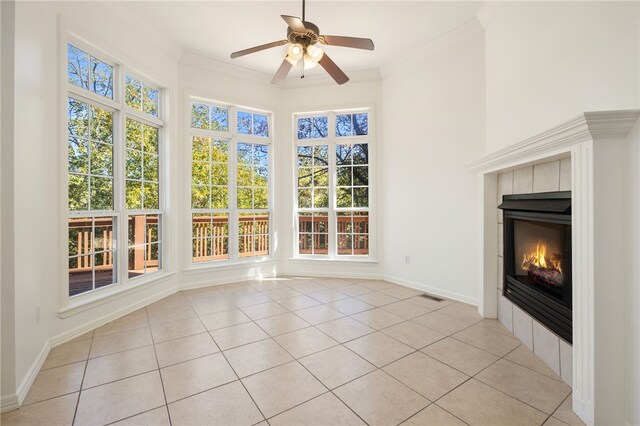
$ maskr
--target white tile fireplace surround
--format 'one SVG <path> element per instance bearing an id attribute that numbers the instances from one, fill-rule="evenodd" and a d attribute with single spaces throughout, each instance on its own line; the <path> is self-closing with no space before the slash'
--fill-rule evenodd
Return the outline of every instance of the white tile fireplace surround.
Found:
<path id="1" fill-rule="evenodd" d="M 474 161 L 467 166 L 480 176 L 479 189 L 483 207 L 481 222 L 483 229 L 481 250 L 482 254 L 479 311 L 484 317 L 498 317 L 498 299 L 496 290 L 500 285 L 498 266 L 500 249 L 497 236 L 502 225 L 497 206 L 499 191 L 509 186 L 513 193 L 537 192 L 572 189 L 573 348 L 572 363 L 564 360 L 565 369 L 562 373 L 562 347 L 557 347 L 558 358 L 554 357 L 553 335 L 545 329 L 541 330 L 533 324 L 531 335 L 523 331 L 519 337 L 529 347 L 538 338 L 541 342 L 551 334 L 551 355 L 539 354 L 553 368 L 568 382 L 573 381 L 573 409 L 586 424 L 625 424 L 625 394 L 628 378 L 628 346 L 625 341 L 625 311 L 628 276 L 626 266 L 631 262 L 627 235 L 630 231 L 630 205 L 637 201 L 638 194 L 630 194 L 628 190 L 634 171 L 632 167 L 627 167 L 630 142 L 628 137 L 638 120 L 640 111 L 618 111 L 588 112 L 541 134 Z M 510 306 L 499 306 L 505 311 L 500 315 L 505 323 L 512 321 L 511 328 L 517 327 L 521 311 L 513 306 L 512 318 L 506 318 Z M 537 184 L 534 170 L 540 172 Z M 572 364 L 571 375 L 565 367 Z M 565 359 L 570 349 L 564 347 Z"/>

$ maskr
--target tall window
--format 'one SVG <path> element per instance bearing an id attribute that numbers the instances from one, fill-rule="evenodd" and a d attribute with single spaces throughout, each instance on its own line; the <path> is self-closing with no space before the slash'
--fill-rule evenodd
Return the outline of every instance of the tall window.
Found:
<path id="1" fill-rule="evenodd" d="M 369 256 L 369 228 L 370 206 L 369 175 L 370 171 L 369 154 L 370 140 L 368 111 L 338 112 L 331 111 L 310 115 L 294 115 L 297 131 L 295 136 L 297 183 L 296 199 L 297 233 L 297 254 L 330 257 Z"/>
<path id="2" fill-rule="evenodd" d="M 191 144 L 192 148 L 191 177 L 192 235 L 192 262 L 196 263 L 220 261 L 234 261 L 244 258 L 268 256 L 270 252 L 270 115 L 242 109 L 231 105 L 220 105 L 194 101 L 191 105 Z"/>
<path id="3" fill-rule="evenodd" d="M 159 89 L 128 75 L 123 65 L 94 54 L 72 42 L 67 45 L 68 135 L 68 256 L 69 296 L 74 296 L 118 283 L 161 268 L 161 225 L 162 217 L 160 193 L 161 180 L 160 169 L 161 147 L 159 136 L 164 123 L 159 119 L 160 111 Z M 118 267 L 120 254 L 126 252 L 128 267 L 121 272 Z"/>

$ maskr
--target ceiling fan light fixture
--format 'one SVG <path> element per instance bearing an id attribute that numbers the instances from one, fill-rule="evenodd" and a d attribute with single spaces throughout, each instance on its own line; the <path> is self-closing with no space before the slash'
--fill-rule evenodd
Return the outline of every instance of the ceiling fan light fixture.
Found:
<path id="1" fill-rule="evenodd" d="M 323 55 L 324 55 L 324 52 L 321 47 L 317 47 L 316 45 L 310 45 L 306 48 L 306 52 L 305 59 L 306 61 L 308 56 L 309 60 L 316 64 L 321 60 Z"/>
<path id="2" fill-rule="evenodd" d="M 298 60 L 302 59 L 302 58 L 304 54 L 304 49 L 302 45 L 295 43 L 291 43 L 287 49 L 288 57 L 297 62 Z"/>
<path id="3" fill-rule="evenodd" d="M 305 53 L 304 56 L 304 69 L 306 70 L 311 69 L 317 66 L 317 62 L 314 61 L 308 53 Z"/>

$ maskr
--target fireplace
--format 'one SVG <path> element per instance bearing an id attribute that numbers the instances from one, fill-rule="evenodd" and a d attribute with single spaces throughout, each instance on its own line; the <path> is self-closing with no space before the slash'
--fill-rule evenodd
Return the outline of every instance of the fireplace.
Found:
<path id="1" fill-rule="evenodd" d="M 572 343 L 572 324 L 571 223 L 571 191 L 530 194 L 505 195 L 499 208 L 504 211 L 504 278 L 503 295 L 569 343 Z"/>

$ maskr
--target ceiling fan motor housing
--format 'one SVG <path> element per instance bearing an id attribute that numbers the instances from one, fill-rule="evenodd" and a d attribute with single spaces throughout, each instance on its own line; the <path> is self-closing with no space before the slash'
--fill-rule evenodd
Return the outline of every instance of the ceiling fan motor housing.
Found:
<path id="1" fill-rule="evenodd" d="M 307 46 L 315 44 L 319 41 L 319 36 L 320 32 L 318 27 L 314 24 L 307 21 L 302 21 L 307 31 L 305 32 L 299 32 L 293 31 L 290 26 L 287 29 L 287 39 L 292 43 L 297 43 L 302 45 L 306 47 Z"/>

